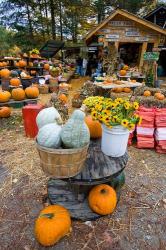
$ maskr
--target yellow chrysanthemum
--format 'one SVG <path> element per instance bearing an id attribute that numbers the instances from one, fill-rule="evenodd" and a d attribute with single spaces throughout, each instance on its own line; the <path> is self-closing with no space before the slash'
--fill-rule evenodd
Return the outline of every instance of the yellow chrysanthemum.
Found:
<path id="1" fill-rule="evenodd" d="M 97 111 L 101 111 L 102 109 L 102 105 L 98 104 L 95 106 L 95 108 Z"/>
<path id="2" fill-rule="evenodd" d="M 98 113 L 97 115 L 97 111 L 93 111 L 92 110 L 91 115 L 93 119 L 97 119 Z"/>
<path id="3" fill-rule="evenodd" d="M 138 114 L 134 114 L 134 118 L 138 119 L 139 117 L 139 115 Z"/>
<path id="4" fill-rule="evenodd" d="M 139 117 L 139 120 L 138 125 L 141 125 L 142 121 L 142 117 Z"/>
<path id="5" fill-rule="evenodd" d="M 111 103 L 111 108 L 114 109 L 118 106 L 117 105 L 114 101 L 114 103 Z"/>
<path id="6" fill-rule="evenodd" d="M 135 124 L 129 123 L 127 127 L 128 127 L 129 130 L 133 130 L 135 128 Z"/>
<path id="7" fill-rule="evenodd" d="M 123 119 L 121 122 L 121 125 L 125 127 L 127 127 L 129 123 L 127 119 Z"/>
<path id="8" fill-rule="evenodd" d="M 134 101 L 133 106 L 136 111 L 139 107 L 139 104 L 136 102 L 135 103 Z"/>
<path id="9" fill-rule="evenodd" d="M 116 97 L 115 102 L 120 104 L 124 102 L 122 98 L 117 98 Z"/>
<path id="10" fill-rule="evenodd" d="M 112 122 L 117 122 L 118 121 L 118 117 L 117 116 L 113 116 L 112 118 Z"/>
<path id="11" fill-rule="evenodd" d="M 124 104 L 125 109 L 128 110 L 130 107 L 130 103 L 126 102 Z"/>

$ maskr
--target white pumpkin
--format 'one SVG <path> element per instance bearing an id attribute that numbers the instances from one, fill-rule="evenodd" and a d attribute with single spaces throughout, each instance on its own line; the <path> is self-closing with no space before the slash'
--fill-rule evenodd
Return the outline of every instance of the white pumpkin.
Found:
<path id="1" fill-rule="evenodd" d="M 39 130 L 37 137 L 37 140 L 38 144 L 44 147 L 53 148 L 59 148 L 61 144 L 61 139 L 60 135 L 61 131 L 61 126 L 56 124 L 57 123 L 51 123 L 44 126 L 40 129 Z"/>
<path id="2" fill-rule="evenodd" d="M 39 129 L 43 127 L 43 126 L 47 124 L 54 123 L 59 124 L 61 120 L 61 117 L 57 110 L 53 107 L 49 107 L 49 108 L 42 109 L 38 114 L 36 118 L 36 122 Z"/>

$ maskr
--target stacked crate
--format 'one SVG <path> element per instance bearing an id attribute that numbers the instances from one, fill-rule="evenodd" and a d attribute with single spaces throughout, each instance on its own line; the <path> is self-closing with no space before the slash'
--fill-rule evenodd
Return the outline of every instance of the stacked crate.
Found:
<path id="1" fill-rule="evenodd" d="M 155 132 L 156 150 L 159 153 L 166 153 L 166 108 L 162 108 L 160 109 L 156 109 L 155 122 L 156 129 Z"/>

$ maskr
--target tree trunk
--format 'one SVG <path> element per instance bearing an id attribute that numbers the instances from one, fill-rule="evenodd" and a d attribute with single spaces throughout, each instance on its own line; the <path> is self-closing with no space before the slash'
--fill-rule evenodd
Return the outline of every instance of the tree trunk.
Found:
<path id="1" fill-rule="evenodd" d="M 54 9 L 55 5 L 54 7 L 54 1 L 52 0 L 50 0 L 50 5 L 51 19 L 52 34 L 52 38 L 55 39 L 56 39 L 56 31 L 55 18 L 55 14 Z"/>
<path id="2" fill-rule="evenodd" d="M 46 25 L 46 31 L 48 36 L 50 36 L 50 32 L 48 22 L 48 7 L 47 3 L 48 5 L 47 0 L 44 0 L 44 4 L 45 8 L 44 6 L 45 12 L 45 16 L 47 20 Z"/>
<path id="3" fill-rule="evenodd" d="M 42 5 L 41 0 L 39 0 L 39 8 L 41 19 L 42 33 L 41 31 L 44 42 L 46 40 L 45 37 L 45 31 L 43 19 L 42 9 Z"/>
<path id="4" fill-rule="evenodd" d="M 60 24 L 60 34 L 61 42 L 63 39 L 63 33 L 62 20 L 62 3 L 63 2 L 59 1 L 59 10 Z"/>
<path id="5" fill-rule="evenodd" d="M 32 20 L 30 14 L 30 12 L 28 4 L 26 6 L 28 19 L 29 27 L 29 33 L 32 38 L 33 38 L 33 33 Z"/>

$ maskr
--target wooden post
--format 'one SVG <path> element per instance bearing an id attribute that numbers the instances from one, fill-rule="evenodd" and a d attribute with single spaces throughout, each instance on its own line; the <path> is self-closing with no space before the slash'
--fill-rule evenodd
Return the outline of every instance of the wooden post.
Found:
<path id="1" fill-rule="evenodd" d="M 115 47 L 117 50 L 118 53 L 119 44 L 118 40 L 116 43 L 115 41 Z"/>
<path id="2" fill-rule="evenodd" d="M 143 56 L 147 49 L 147 42 L 143 42 L 141 54 L 140 58 L 139 67 L 139 71 L 140 71 L 143 65 Z"/>

